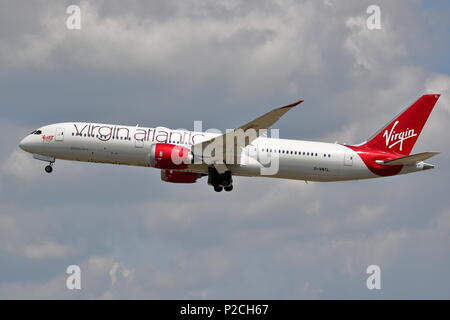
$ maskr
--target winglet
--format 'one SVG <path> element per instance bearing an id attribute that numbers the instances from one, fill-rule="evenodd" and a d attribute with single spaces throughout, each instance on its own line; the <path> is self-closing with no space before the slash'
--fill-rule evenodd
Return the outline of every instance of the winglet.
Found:
<path id="1" fill-rule="evenodd" d="M 298 101 L 293 103 L 282 107 L 278 109 L 290 108 L 294 107 L 304 102 L 304 100 L 300 100 Z"/>

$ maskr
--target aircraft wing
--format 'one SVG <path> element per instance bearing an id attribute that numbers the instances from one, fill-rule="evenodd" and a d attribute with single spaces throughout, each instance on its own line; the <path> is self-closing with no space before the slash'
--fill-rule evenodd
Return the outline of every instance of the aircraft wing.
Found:
<path id="1" fill-rule="evenodd" d="M 378 162 L 381 164 L 389 166 L 400 165 L 414 165 L 420 162 L 428 159 L 440 153 L 438 152 L 424 152 L 426 153 L 421 153 L 402 157 L 390 160 Z"/>
<path id="2" fill-rule="evenodd" d="M 276 122 L 286 113 L 294 107 L 302 103 L 305 100 L 301 100 L 288 105 L 274 109 L 271 111 L 248 123 L 238 128 L 245 131 L 249 129 L 253 129 L 257 130 L 264 129 L 268 129 Z"/>
<path id="3" fill-rule="evenodd" d="M 227 154 L 231 150 L 235 150 L 234 155 L 234 160 L 236 160 L 236 155 L 240 149 L 241 150 L 250 144 L 257 138 L 265 133 L 267 129 L 271 127 L 276 122 L 286 113 L 294 107 L 302 103 L 305 100 L 301 100 L 279 108 L 274 109 L 252 121 L 249 122 L 233 130 L 222 135 L 200 143 L 193 146 L 192 151 L 199 156 L 201 152 L 203 157 L 208 157 L 205 153 L 205 149 L 209 148 L 213 149 L 217 152 L 222 152 L 222 156 L 218 156 L 223 160 L 222 164 L 226 164 Z M 245 135 L 243 141 L 236 137 L 243 133 L 249 133 L 250 130 L 252 134 Z"/>

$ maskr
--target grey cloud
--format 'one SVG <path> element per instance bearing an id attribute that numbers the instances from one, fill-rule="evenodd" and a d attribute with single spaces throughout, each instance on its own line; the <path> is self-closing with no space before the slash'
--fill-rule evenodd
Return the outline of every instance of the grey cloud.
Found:
<path id="1" fill-rule="evenodd" d="M 2 3 L 0 50 L 2 101 L 0 126 L 9 135 L 1 135 L 0 172 L 0 298 L 315 298 L 449 298 L 448 268 L 449 208 L 446 193 L 449 177 L 446 131 L 449 115 L 449 80 L 444 71 L 449 69 L 440 39 L 448 32 L 433 25 L 445 25 L 444 17 L 414 1 L 380 1 L 386 27 L 379 33 L 368 33 L 356 23 L 364 17 L 368 2 L 354 1 L 216 1 L 132 1 L 125 7 L 121 1 L 80 2 L 86 13 L 82 31 L 74 34 L 63 29 L 67 2 L 54 1 L 20 2 Z M 58 161 L 53 175 L 44 174 L 42 164 L 19 152 L 16 145 L 27 132 L 47 123 L 75 120 L 192 128 L 193 120 L 204 120 L 204 127 L 233 128 L 274 107 L 302 97 L 307 102 L 278 123 L 283 137 L 355 143 L 366 138 L 425 91 L 440 90 L 443 94 L 418 144 L 417 151 L 444 151 L 435 161 L 437 169 L 412 175 L 369 181 L 324 184 L 237 177 L 235 193 L 217 195 L 203 181 L 188 187 L 162 183 L 156 170 Z M 65 290 L 65 267 L 79 263 L 86 278 L 81 293 Z M 365 289 L 365 268 L 370 264 L 380 264 L 383 272 L 383 291 L 375 293 Z"/>

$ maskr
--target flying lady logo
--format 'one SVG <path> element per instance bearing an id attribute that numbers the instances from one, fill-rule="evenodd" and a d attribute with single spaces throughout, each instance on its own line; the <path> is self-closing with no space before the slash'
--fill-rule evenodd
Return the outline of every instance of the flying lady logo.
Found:
<path id="1" fill-rule="evenodd" d="M 42 135 L 42 139 L 44 143 L 48 143 L 53 140 L 53 137 L 55 136 L 50 136 Z"/>
<path id="2" fill-rule="evenodd" d="M 398 119 L 393 125 L 389 132 L 386 129 L 383 135 L 383 136 L 386 140 L 386 146 L 390 149 L 397 145 L 398 144 L 400 144 L 399 150 L 402 151 L 403 143 L 406 140 L 417 136 L 414 129 L 410 129 L 408 128 L 404 131 L 400 132 L 396 132 L 395 129 L 399 122 Z"/>

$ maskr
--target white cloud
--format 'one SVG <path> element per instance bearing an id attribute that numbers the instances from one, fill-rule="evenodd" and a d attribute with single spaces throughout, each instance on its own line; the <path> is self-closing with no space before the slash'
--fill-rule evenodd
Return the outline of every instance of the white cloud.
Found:
<path id="1" fill-rule="evenodd" d="M 344 48 L 353 56 L 356 68 L 363 68 L 370 72 L 378 72 L 382 66 L 406 55 L 406 50 L 404 42 L 398 40 L 398 35 L 391 27 L 391 23 L 388 18 L 383 18 L 383 26 L 381 30 L 369 30 L 366 25 L 367 16 L 356 16 L 347 18 L 346 25 L 351 31 L 344 44 Z"/>
<path id="2" fill-rule="evenodd" d="M 64 270 L 45 282 L 23 283 L 4 284 L 0 286 L 0 296 L 12 299 L 16 298 L 29 299 L 71 299 L 75 298 L 94 299 L 103 299 L 132 298 L 136 296 L 127 296 L 130 292 L 130 286 L 136 286 L 136 283 L 132 283 L 132 272 L 124 267 L 122 263 L 110 257 L 102 256 L 92 256 L 80 264 L 81 276 L 81 290 L 70 290 L 66 288 L 66 280 L 68 276 Z"/>
<path id="3" fill-rule="evenodd" d="M 342 297 L 347 288 L 363 288 L 367 264 L 378 264 L 387 269 L 401 269 L 412 260 L 425 267 L 446 256 L 450 223 L 445 194 L 448 172 L 446 167 L 422 174 L 365 182 L 326 184 L 261 179 L 237 178 L 234 192 L 214 194 L 203 179 L 193 186 L 167 185 L 160 181 L 157 172 L 142 168 L 130 168 L 58 162 L 56 175 L 44 180 L 41 163 L 18 149 L 4 148 L 1 169 L 0 248 L 5 256 L 26 260 L 31 274 L 44 280 L 0 282 L 0 296 L 8 298 L 242 298 L 301 298 Z M 106 2 L 82 2 L 83 30 L 70 32 L 65 29 L 63 4 L 53 3 L 36 12 L 36 27 L 0 40 L 0 65 L 16 76 L 31 69 L 45 80 L 49 73 L 79 69 L 108 77 L 112 69 L 118 75 L 145 73 L 149 77 L 128 83 L 117 79 L 118 86 L 109 89 L 125 94 L 139 82 L 145 91 L 154 84 L 170 94 L 190 86 L 204 87 L 210 80 L 219 82 L 224 98 L 232 103 L 236 97 L 255 97 L 273 95 L 277 98 L 308 92 L 321 98 L 322 109 L 312 106 L 306 110 L 325 141 L 353 143 L 361 142 L 425 91 L 441 91 L 442 114 L 438 107 L 424 134 L 425 147 L 445 151 L 449 106 L 448 98 L 449 76 L 431 72 L 426 66 L 418 65 L 411 54 L 424 40 L 419 32 L 411 44 L 408 29 L 397 26 L 416 22 L 421 29 L 420 9 L 416 3 L 382 1 L 383 27 L 381 31 L 365 30 L 365 6 L 359 1 L 279 1 L 246 5 L 247 1 L 220 2 L 176 1 L 164 18 L 121 7 L 121 2 Z M 53 267 L 65 260 L 81 265 L 83 281 L 81 293 L 65 290 L 65 270 L 57 271 L 54 276 L 38 274 L 33 264 L 44 262 Z M 179 106 L 178 111 L 210 113 L 216 118 L 215 93 L 206 89 L 197 109 L 188 104 Z M 131 92 L 127 107 L 144 100 L 146 104 L 159 109 L 140 90 Z M 79 104 L 97 103 L 95 96 L 79 97 Z M 242 112 L 227 109 L 226 114 L 243 118 Z M 302 127 L 294 122 L 297 135 L 307 134 Z M 121 106 L 119 111 L 110 109 L 120 117 L 129 112 Z M 364 296 L 365 291 L 348 289 L 357 297 Z M 19 138 L 19 128 L 4 127 Z M 60 117 L 67 115 L 56 102 Z M 423 288 L 424 297 L 435 290 Z M 94 93 L 98 89 L 94 80 L 90 84 Z M 54 92 L 50 90 L 42 93 L 41 98 Z M 261 108 L 256 108 L 251 113 L 261 114 Z M 21 274 L 7 273 L 21 280 Z M 2 141 L 12 144 L 6 135 Z"/>
<path id="4" fill-rule="evenodd" d="M 23 251 L 25 256 L 32 259 L 55 258 L 59 258 L 67 256 L 69 253 L 69 247 L 50 241 L 47 241 L 42 243 L 36 244 L 29 244 L 24 247 Z"/>
<path id="5" fill-rule="evenodd" d="M 0 170 L 0 174 L 6 176 L 12 176 L 24 181 L 35 179 L 41 172 L 42 168 L 38 166 L 38 161 L 34 160 L 31 155 L 17 148 L 13 151 L 1 166 Z"/>
<path id="6" fill-rule="evenodd" d="M 227 78 L 231 87 L 237 92 L 246 91 L 255 93 L 262 88 L 291 82 L 290 74 L 295 70 L 307 75 L 316 75 L 323 70 L 324 62 L 318 41 L 311 35 L 312 29 L 316 28 L 313 16 L 321 5 L 310 1 L 304 3 L 288 2 L 270 5 L 271 12 L 264 7 L 240 13 L 240 6 L 214 4 L 212 9 L 225 7 L 234 14 L 220 19 L 208 15 L 209 10 L 199 18 L 195 10 L 204 11 L 204 7 L 176 2 L 181 14 L 174 13 L 174 18 L 161 21 L 140 17 L 131 12 L 110 18 L 99 14 L 100 4 L 85 1 L 80 4 L 82 15 L 82 30 L 72 31 L 65 29 L 65 16 L 61 14 L 61 4 L 49 5 L 41 18 L 41 28 L 5 41 L 0 48 L 0 65 L 10 68 L 19 68 L 57 69 L 69 64 L 102 70 L 119 70 L 123 72 L 143 71 L 160 74 L 184 81 L 186 85 L 200 85 L 212 77 Z"/>
<path id="7" fill-rule="evenodd" d="M 441 94 L 439 101 L 439 105 L 443 107 L 449 114 L 450 112 L 450 76 L 443 74 L 432 74 L 427 80 L 425 84 L 425 89 L 426 93 L 436 93 Z"/>
<path id="8" fill-rule="evenodd" d="M 111 278 L 111 283 L 112 285 L 116 284 L 120 277 L 127 279 L 131 277 L 132 275 L 132 271 L 129 270 L 121 264 L 119 263 L 115 263 L 111 268 L 109 272 L 109 274 Z"/>

